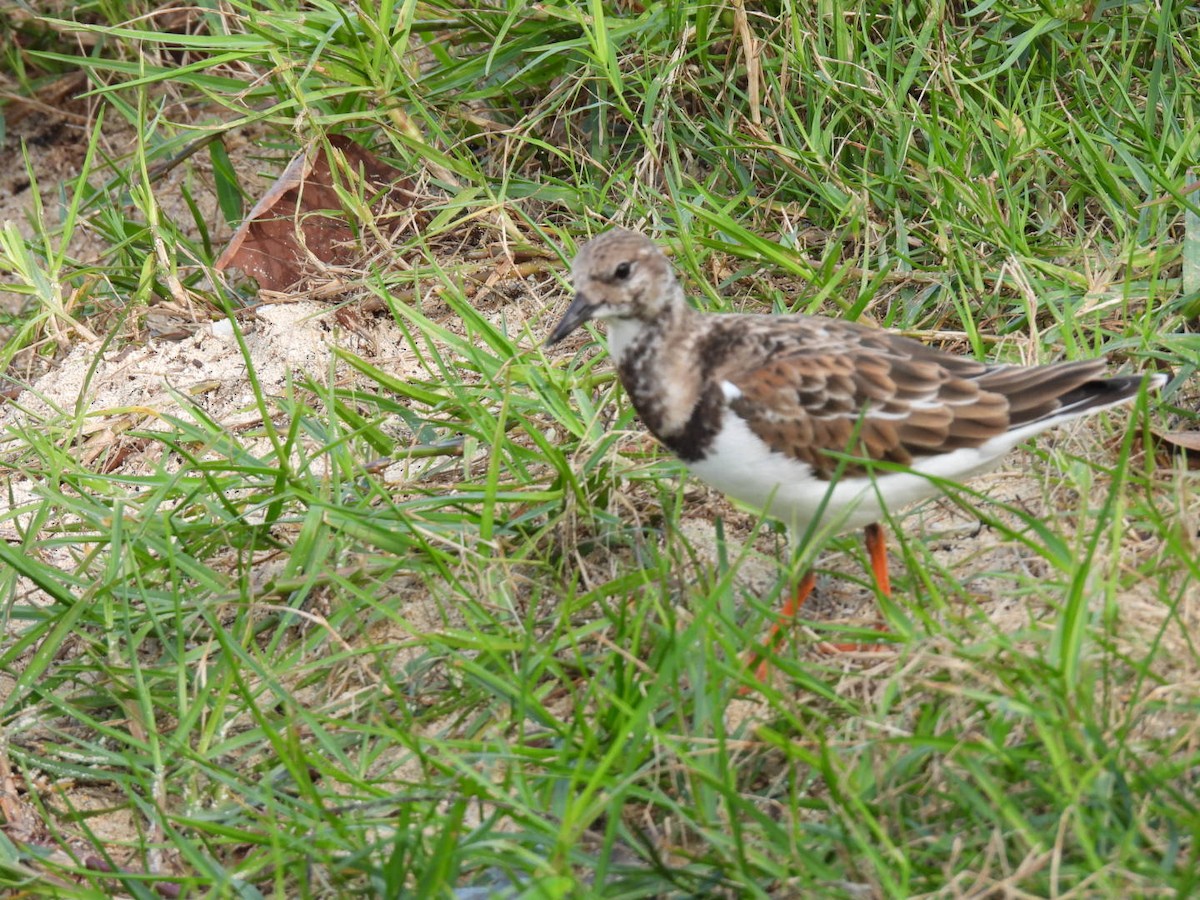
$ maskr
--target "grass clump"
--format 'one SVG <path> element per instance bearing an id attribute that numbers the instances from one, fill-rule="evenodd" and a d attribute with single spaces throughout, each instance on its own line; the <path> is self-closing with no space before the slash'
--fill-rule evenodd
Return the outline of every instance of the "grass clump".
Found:
<path id="1" fill-rule="evenodd" d="M 1196 883 L 1196 504 L 1191 473 L 1152 440 L 1151 430 L 1195 431 L 1193 284 L 1199 16 L 1191 5 L 988 4 L 974 9 L 814 4 L 310 4 L 242 2 L 158 9 L 116 0 L 4 13 L 5 141 L 22 152 L 31 202 L 0 231 L 7 314 L 0 520 L 0 885 L 29 896 L 214 895 L 461 897 L 1187 895 Z M 899 519 L 892 650 L 876 658 L 831 661 L 813 648 L 844 616 L 819 614 L 776 663 L 779 678 L 760 686 L 740 664 L 799 565 L 773 527 L 705 492 L 646 440 L 603 355 L 590 343 L 543 350 L 577 243 L 612 223 L 645 228 L 666 244 L 697 302 L 711 309 L 815 312 L 876 322 L 965 353 L 1018 362 L 1109 354 L 1115 366 L 1173 372 L 1166 396 L 1038 442 L 1002 473 Z M 359 256 L 352 265 L 320 268 L 287 296 L 261 296 L 212 272 L 227 235 L 294 151 L 345 134 L 411 179 L 420 228 L 391 228 L 346 189 Z M 850 541 L 801 550 L 826 568 L 822 602 L 851 609 L 849 632 L 870 626 L 869 597 Z"/>

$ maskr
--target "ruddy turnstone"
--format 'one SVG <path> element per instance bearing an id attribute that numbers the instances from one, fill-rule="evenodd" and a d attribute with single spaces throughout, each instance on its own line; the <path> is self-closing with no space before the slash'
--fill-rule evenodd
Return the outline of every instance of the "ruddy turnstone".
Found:
<path id="1" fill-rule="evenodd" d="M 891 594 L 881 520 L 885 511 L 940 494 L 939 480 L 959 481 L 993 466 L 1019 442 L 1052 426 L 1135 398 L 1144 383 L 1154 390 L 1166 381 L 1165 374 L 1106 377 L 1104 358 L 1037 366 L 989 364 L 943 352 L 906 337 L 846 321 L 803 315 L 705 314 L 691 308 L 666 256 L 643 234 L 614 228 L 583 245 L 571 269 L 576 296 L 546 342 L 553 346 L 591 319 L 607 322 L 609 352 L 634 407 L 647 428 L 701 480 L 738 500 L 783 521 L 797 535 L 831 524 L 838 531 L 865 526 L 868 551 L 879 591 Z M 805 575 L 768 640 L 800 609 L 813 585 L 812 571 Z"/>

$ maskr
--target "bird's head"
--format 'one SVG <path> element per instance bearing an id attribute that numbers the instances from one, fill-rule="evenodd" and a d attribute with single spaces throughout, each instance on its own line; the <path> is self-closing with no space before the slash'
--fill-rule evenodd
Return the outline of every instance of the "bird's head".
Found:
<path id="1" fill-rule="evenodd" d="M 666 257 L 651 240 L 642 234 L 622 229 L 612 229 L 589 241 L 580 248 L 572 267 L 572 277 L 575 293 L 573 301 L 547 340 L 548 345 L 556 344 L 589 320 L 626 320 L 651 324 L 664 314 L 673 303 L 678 302 L 679 287 Z"/>

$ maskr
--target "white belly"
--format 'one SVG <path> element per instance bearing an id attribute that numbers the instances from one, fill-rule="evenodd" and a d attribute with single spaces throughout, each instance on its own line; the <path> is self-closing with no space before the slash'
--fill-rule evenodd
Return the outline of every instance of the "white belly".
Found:
<path id="1" fill-rule="evenodd" d="M 845 475 L 833 482 L 815 477 L 810 466 L 771 450 L 752 432 L 741 418 L 727 412 L 722 428 L 705 460 L 688 464 L 690 470 L 703 481 L 731 497 L 784 522 L 798 534 L 828 526 L 840 533 L 885 519 L 884 508 L 895 512 L 912 503 L 937 496 L 941 491 L 925 474 L 956 481 L 989 468 L 1001 455 L 990 441 L 984 453 L 976 449 L 962 449 L 918 461 L 908 472 L 876 472 L 874 479 L 861 475 Z"/>

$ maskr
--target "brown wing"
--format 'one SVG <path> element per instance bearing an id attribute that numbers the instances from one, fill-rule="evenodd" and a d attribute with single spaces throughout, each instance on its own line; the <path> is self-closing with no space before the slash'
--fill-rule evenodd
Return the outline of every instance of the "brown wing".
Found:
<path id="1" fill-rule="evenodd" d="M 810 464 L 818 474 L 829 478 L 839 466 L 836 454 L 850 454 L 872 460 L 911 465 L 915 459 L 967 447 L 978 447 L 1010 430 L 1053 415 L 1064 408 L 1064 400 L 1087 401 L 1090 391 L 1074 399 L 1070 393 L 1095 380 L 1104 367 L 1103 359 L 1036 367 L 990 366 L 935 350 L 910 339 L 842 323 L 792 320 L 806 333 L 782 341 L 777 320 L 771 338 L 775 345 L 751 364 L 740 368 L 732 364 L 718 376 L 734 385 L 741 394 L 730 402 L 731 409 L 745 420 L 753 432 L 775 449 Z M 850 464 L 848 471 L 861 473 L 865 466 Z"/>

